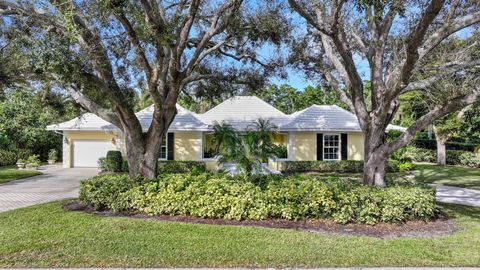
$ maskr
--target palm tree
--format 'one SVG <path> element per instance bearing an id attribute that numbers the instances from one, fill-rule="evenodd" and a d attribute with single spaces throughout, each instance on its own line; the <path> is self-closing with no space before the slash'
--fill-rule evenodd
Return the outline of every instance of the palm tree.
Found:
<path id="1" fill-rule="evenodd" d="M 220 152 L 220 148 L 225 145 L 233 145 L 235 141 L 236 141 L 238 136 L 234 129 L 230 125 L 225 122 L 220 123 L 222 124 L 216 123 L 213 128 L 214 131 L 213 136 L 213 140 L 216 145 L 215 148 L 215 153 L 219 153 Z"/>
<path id="2" fill-rule="evenodd" d="M 220 162 L 231 162 L 236 163 L 238 168 L 244 170 L 246 174 L 250 175 L 254 171 L 261 171 L 262 162 L 267 160 L 270 157 L 276 156 L 276 147 L 272 140 L 271 136 L 274 131 L 275 126 L 267 120 L 260 119 L 253 124 L 253 127 L 244 134 L 239 135 L 231 126 L 225 123 L 214 125 L 214 137 L 221 155 Z"/>

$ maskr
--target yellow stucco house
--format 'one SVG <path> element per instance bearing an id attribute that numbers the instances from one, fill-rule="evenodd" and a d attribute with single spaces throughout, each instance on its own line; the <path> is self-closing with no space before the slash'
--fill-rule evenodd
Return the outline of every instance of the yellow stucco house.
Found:
<path id="1" fill-rule="evenodd" d="M 213 126 L 217 123 L 226 122 L 240 132 L 249 129 L 254 121 L 260 118 L 267 119 L 277 127 L 277 134 L 274 138 L 277 143 L 285 146 L 288 154 L 283 160 L 307 161 L 318 160 L 362 160 L 364 152 L 363 136 L 355 114 L 334 105 L 314 105 L 301 111 L 287 115 L 255 96 L 236 96 L 225 101 L 203 114 L 197 114 L 177 105 L 178 113 L 171 125 L 167 137 L 164 141 L 160 155 L 160 160 L 204 161 L 209 169 L 215 170 L 221 166 L 211 152 L 212 146 L 210 138 L 213 132 Z M 105 156 L 108 150 L 119 150 L 124 152 L 124 142 L 120 129 L 91 113 L 88 113 L 66 122 L 48 126 L 48 129 L 63 134 L 63 167 L 96 167 L 99 158 Z M 136 113 L 146 133 L 151 122 L 152 106 Z M 273 160 L 268 165 L 272 167 L 277 166 Z M 396 126 L 389 126 L 390 129 L 404 129 Z"/>

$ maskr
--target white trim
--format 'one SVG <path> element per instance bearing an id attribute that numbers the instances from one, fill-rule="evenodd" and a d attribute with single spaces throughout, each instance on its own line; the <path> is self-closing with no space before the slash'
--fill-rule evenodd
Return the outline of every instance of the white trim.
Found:
<path id="1" fill-rule="evenodd" d="M 323 150 L 322 153 L 323 155 L 322 160 L 327 161 L 337 161 L 341 160 L 341 134 L 339 133 L 323 133 L 322 140 L 322 146 Z M 325 156 L 325 136 L 333 136 L 331 135 L 338 136 L 338 142 L 337 159 L 326 159 Z M 333 147 L 327 147 L 330 148 L 335 148 Z"/>
<path id="2" fill-rule="evenodd" d="M 294 149 L 295 139 L 295 133 L 290 131 L 289 133 L 288 131 L 288 149 L 287 156 L 289 160 L 294 160 L 295 153 Z"/>
<path id="3" fill-rule="evenodd" d="M 160 156 L 162 147 L 163 146 L 163 142 L 162 140 L 162 144 L 160 148 L 160 151 L 158 160 L 159 160 L 163 161 L 168 160 L 168 133 L 170 132 L 168 132 L 164 135 L 166 135 L 164 139 L 165 139 L 165 158 L 161 158 Z"/>
<path id="4" fill-rule="evenodd" d="M 203 156 L 203 132 L 199 131 L 201 132 L 197 132 L 197 140 L 200 140 L 200 152 L 199 150 L 196 154 L 196 159 L 198 160 L 202 160 Z"/>
<path id="5" fill-rule="evenodd" d="M 70 164 L 68 164 L 67 163 L 67 152 L 70 152 L 67 150 L 71 150 L 67 147 L 69 147 L 68 140 L 65 135 L 65 132 L 63 132 L 62 139 L 62 167 L 65 168 L 70 168 Z M 69 163 L 71 162 L 69 158 L 68 161 Z"/>

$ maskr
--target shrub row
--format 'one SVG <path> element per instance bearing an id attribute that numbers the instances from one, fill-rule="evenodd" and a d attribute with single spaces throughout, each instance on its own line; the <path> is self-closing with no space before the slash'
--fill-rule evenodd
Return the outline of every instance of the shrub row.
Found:
<path id="1" fill-rule="evenodd" d="M 286 173 L 309 172 L 326 172 L 349 173 L 359 173 L 363 172 L 364 161 L 344 160 L 338 161 L 281 161 L 281 171 Z M 395 172 L 399 171 L 400 162 L 396 161 L 388 161 L 388 172 Z"/>
<path id="2" fill-rule="evenodd" d="M 204 162 L 196 161 L 185 161 L 163 160 L 158 162 L 158 166 L 157 171 L 158 174 L 179 173 L 183 173 L 198 174 L 202 173 L 206 171 L 206 166 Z M 106 158 L 100 158 L 98 162 L 99 168 L 104 171 L 113 172 L 128 172 L 128 161 L 123 159 L 120 151 L 108 151 Z"/>
<path id="3" fill-rule="evenodd" d="M 477 144 L 471 143 L 458 142 L 452 141 L 450 141 L 446 143 L 446 149 L 448 150 L 452 150 L 471 151 L 471 152 L 475 151 L 476 145 Z M 437 149 L 437 144 L 436 140 L 432 139 L 413 139 L 410 144 L 413 146 L 420 148 L 435 150 Z"/>
<path id="4" fill-rule="evenodd" d="M 204 162 L 198 161 L 181 161 L 168 160 L 164 161 L 159 161 L 158 164 L 158 174 L 182 173 L 190 173 L 195 175 L 198 174 L 202 173 L 206 171 L 206 166 Z"/>
<path id="5" fill-rule="evenodd" d="M 19 149 L 12 150 L 0 149 L 0 166 L 5 166 L 12 165 L 16 164 L 17 160 L 22 159 L 27 159 L 32 154 L 31 151 L 27 150 Z"/>
<path id="6" fill-rule="evenodd" d="M 395 152 L 392 158 L 399 160 L 411 160 L 417 162 L 428 162 L 435 163 L 437 160 L 436 150 L 424 149 L 411 146 L 406 147 L 402 148 Z M 452 165 L 459 165 L 473 167 L 480 167 L 480 154 L 472 152 L 456 150 L 446 150 L 446 160 L 447 164 Z"/>
<path id="7" fill-rule="evenodd" d="M 290 220 L 297 220 L 311 218 L 328 218 L 340 223 L 359 223 L 374 224 L 380 222 L 399 222 L 415 219 L 429 219 L 435 215 L 435 196 L 433 189 L 419 186 L 403 185 L 392 186 L 384 189 L 362 185 L 357 182 L 335 179 L 321 179 L 315 176 L 279 176 L 263 178 L 262 184 L 227 176 L 223 174 L 201 174 L 197 176 L 182 174 L 164 174 L 152 181 L 132 180 L 123 174 L 110 175 L 106 174 L 94 177 L 81 183 L 80 201 L 99 209 L 109 209 L 115 211 L 136 211 L 151 215 L 188 215 L 205 218 L 218 218 L 240 220 L 261 220 L 271 218 L 278 218 Z"/>

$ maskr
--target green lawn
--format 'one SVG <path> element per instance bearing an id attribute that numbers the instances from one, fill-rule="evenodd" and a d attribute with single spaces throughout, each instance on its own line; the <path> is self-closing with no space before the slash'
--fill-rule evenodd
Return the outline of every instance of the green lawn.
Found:
<path id="1" fill-rule="evenodd" d="M 39 171 L 19 170 L 14 166 L 2 166 L 4 167 L 0 167 L 0 184 L 8 182 L 14 180 L 33 176 L 41 174 L 41 172 Z"/>
<path id="2" fill-rule="evenodd" d="M 91 214 L 63 211 L 59 202 L 0 213 L 1 226 L 0 233 L 0 267 L 202 267 L 279 267 L 296 266 L 300 267 L 331 266 L 480 266 L 480 208 L 461 206 L 444 205 L 445 210 L 456 218 L 463 230 L 448 236 L 429 238 L 398 238 L 389 240 L 367 237 L 330 235 L 290 230 L 248 227 L 192 224 L 116 217 L 103 217 Z"/>
<path id="3" fill-rule="evenodd" d="M 421 183 L 434 184 L 438 184 L 462 187 L 467 188 L 480 190 L 480 169 L 455 166 L 441 166 L 422 164 L 416 164 L 414 170 L 409 174 L 413 174 L 415 176 L 414 180 Z M 399 175 L 393 177 L 403 178 L 406 176 L 404 175 Z"/>

